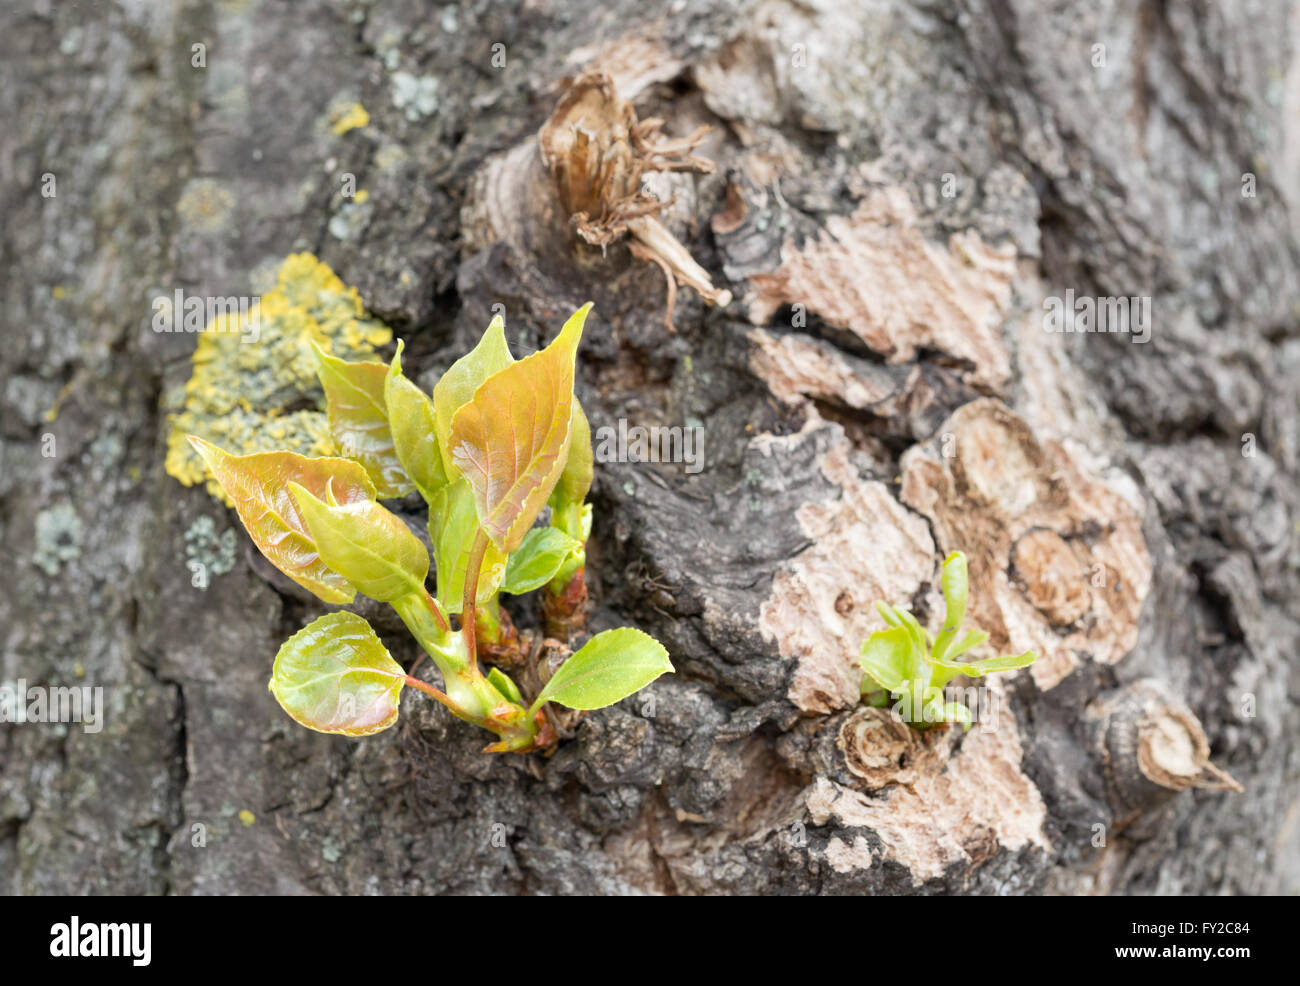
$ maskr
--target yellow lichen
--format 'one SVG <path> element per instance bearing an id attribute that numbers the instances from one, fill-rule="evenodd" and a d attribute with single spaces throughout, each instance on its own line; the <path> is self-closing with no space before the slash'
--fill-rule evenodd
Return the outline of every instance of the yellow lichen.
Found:
<path id="1" fill-rule="evenodd" d="M 238 814 L 240 822 L 246 827 L 250 827 L 256 823 L 256 817 L 254 813 L 247 809 L 243 809 Z"/>
<path id="2" fill-rule="evenodd" d="M 51 423 L 57 420 L 62 406 L 67 397 L 71 394 L 75 384 L 77 383 L 78 377 L 71 379 L 59 391 L 52 406 L 43 413 L 44 420 Z"/>
<path id="3" fill-rule="evenodd" d="M 369 114 L 359 102 L 352 102 L 339 107 L 331 111 L 332 131 L 335 135 L 341 135 L 358 128 L 362 128 L 368 125 L 370 121 Z"/>
<path id="4" fill-rule="evenodd" d="M 347 360 L 370 358 L 376 348 L 392 341 L 391 329 L 366 315 L 357 290 L 344 284 L 328 266 L 309 253 L 289 255 L 278 272 L 276 284 L 247 315 L 213 317 L 200 335 L 192 358 L 193 374 L 184 389 L 183 400 L 172 415 L 165 471 L 187 486 L 206 481 L 208 491 L 222 502 L 231 503 L 184 437 L 194 433 L 236 454 L 285 449 L 308 455 L 333 455 L 322 391 L 317 380 L 312 343 Z"/>

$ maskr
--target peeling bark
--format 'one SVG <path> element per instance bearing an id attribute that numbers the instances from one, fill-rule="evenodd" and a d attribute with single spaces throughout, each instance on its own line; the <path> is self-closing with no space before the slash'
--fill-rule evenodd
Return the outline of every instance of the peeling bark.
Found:
<path id="1" fill-rule="evenodd" d="M 1030 671 L 1039 688 L 1051 688 L 1076 669 L 1081 657 L 1109 664 L 1121 660 L 1136 643 L 1139 613 L 1150 587 L 1151 565 L 1141 530 L 1141 515 L 1058 443 L 1039 443 L 1025 422 L 994 399 L 982 399 L 965 405 L 945 422 L 936 441 L 909 450 L 902 458 L 902 501 L 932 520 L 941 551 L 965 550 L 970 560 L 971 622 L 989 632 L 992 646 L 1001 652 L 1034 649 L 1040 655 Z"/>

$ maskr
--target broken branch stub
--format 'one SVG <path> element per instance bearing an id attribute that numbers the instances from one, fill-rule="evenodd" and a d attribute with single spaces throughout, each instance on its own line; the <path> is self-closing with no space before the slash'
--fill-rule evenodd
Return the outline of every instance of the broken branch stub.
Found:
<path id="1" fill-rule="evenodd" d="M 1157 680 L 1146 677 L 1100 697 L 1086 711 L 1095 753 L 1101 764 L 1106 781 L 1108 798 L 1119 815 L 1121 826 L 1165 802 L 1181 791 L 1194 788 L 1240 792 L 1244 789 L 1230 775 L 1210 762 L 1210 745 L 1201 723 L 1180 698 Z"/>
<path id="2" fill-rule="evenodd" d="M 669 140 L 660 133 L 665 121 L 653 118 L 639 122 L 633 105 L 617 96 L 612 79 L 602 72 L 588 72 L 572 82 L 537 136 L 542 159 L 555 181 L 558 197 L 580 239 L 603 250 L 627 236 L 634 256 L 661 267 L 668 284 L 667 324 L 671 330 L 676 283 L 691 287 L 709 304 L 724 306 L 731 302 L 731 292 L 713 287 L 709 275 L 657 217 L 671 204 L 652 195 L 642 184 L 645 174 L 657 172 L 713 173 L 713 163 L 692 153 L 705 137 L 708 128 L 703 126 L 687 137 Z"/>

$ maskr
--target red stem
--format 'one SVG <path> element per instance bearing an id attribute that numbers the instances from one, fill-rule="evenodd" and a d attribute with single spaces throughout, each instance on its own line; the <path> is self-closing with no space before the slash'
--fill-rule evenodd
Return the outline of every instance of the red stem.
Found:
<path id="1" fill-rule="evenodd" d="M 434 686 L 408 675 L 404 678 L 406 684 L 429 695 L 444 705 L 458 718 L 494 732 L 489 717 L 477 716 L 469 713 L 462 707 L 458 705 L 446 694 Z"/>
<path id="2" fill-rule="evenodd" d="M 450 628 L 446 620 L 440 610 L 431 594 L 425 589 L 426 603 L 439 626 L 444 633 L 450 632 Z"/>
<path id="3" fill-rule="evenodd" d="M 408 675 L 405 678 L 405 684 L 415 688 L 431 696 L 446 706 L 454 712 L 458 711 L 448 696 L 443 692 L 434 686 Z"/>
<path id="4" fill-rule="evenodd" d="M 477 669 L 476 635 L 477 589 L 482 562 L 487 546 L 487 533 L 481 526 L 477 531 L 469 555 L 465 577 L 461 619 L 463 633 L 465 638 L 469 667 Z"/>

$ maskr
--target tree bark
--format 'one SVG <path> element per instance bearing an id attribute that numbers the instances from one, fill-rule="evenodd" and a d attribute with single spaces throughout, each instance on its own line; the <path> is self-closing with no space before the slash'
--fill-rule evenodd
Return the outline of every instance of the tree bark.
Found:
<path id="1" fill-rule="evenodd" d="M 33 2 L 0 12 L 3 422 L 0 426 L 0 685 L 102 686 L 105 726 L 0 724 L 0 889 L 10 893 L 666 893 L 1294 893 L 1300 891 L 1300 664 L 1300 385 L 1300 18 L 1292 6 L 1138 0 L 1106 6 L 1010 0 L 855 2 L 415 2 Z M 701 427 L 704 465 L 598 461 L 586 581 L 594 630 L 631 623 L 663 639 L 678 671 L 623 704 L 581 717 L 553 756 L 483 756 L 483 734 L 412 695 L 398 727 L 361 741 L 310 733 L 286 718 L 265 688 L 278 643 L 326 608 L 266 572 L 230 509 L 164 472 L 170 424 L 192 370 L 193 334 L 153 331 L 155 297 L 262 295 L 285 256 L 314 252 L 407 344 L 403 365 L 426 386 L 474 342 L 500 304 L 516 354 L 541 346 L 579 304 L 596 301 L 579 360 L 578 391 L 593 427 Z M 669 139 L 711 127 L 697 153 L 716 168 L 655 176 L 664 225 L 718 292 L 681 286 L 667 325 L 665 272 L 627 237 L 600 249 L 577 237 L 535 139 L 572 77 L 603 71 L 640 119 L 661 118 Z M 971 618 L 1001 651 L 1038 650 L 1036 665 L 978 693 L 994 715 L 970 731 L 900 732 L 858 704 L 855 658 L 881 599 L 937 624 L 939 562 L 958 548 L 971 556 Z M 1050 332 L 1054 303 L 1129 298 L 1123 333 Z M 409 667 L 415 645 L 375 616 L 389 649 Z M 520 627 L 540 626 L 540 606 L 531 599 L 511 608 Z"/>

